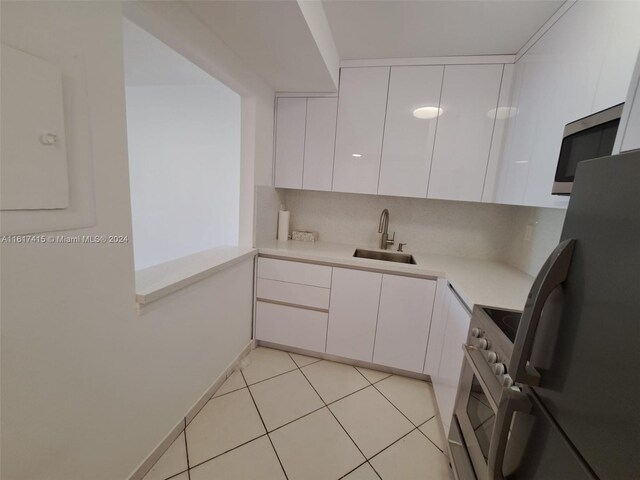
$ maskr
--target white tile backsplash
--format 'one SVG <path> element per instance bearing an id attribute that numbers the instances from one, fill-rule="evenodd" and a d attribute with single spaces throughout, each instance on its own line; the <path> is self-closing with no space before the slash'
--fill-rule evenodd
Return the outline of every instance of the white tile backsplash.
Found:
<path id="1" fill-rule="evenodd" d="M 276 237 L 277 209 L 283 203 L 291 213 L 291 229 L 319 231 L 319 241 L 343 243 L 374 247 L 379 245 L 378 223 L 382 209 L 386 208 L 390 211 L 389 234 L 396 232 L 394 250 L 399 242 L 408 243 L 404 250 L 503 261 L 534 276 L 558 242 L 566 210 L 452 201 L 328 192 L 277 189 L 259 186 L 257 190 L 256 229 L 256 245 Z M 533 225 L 531 240 L 525 240 L 525 230 L 528 224 Z"/>

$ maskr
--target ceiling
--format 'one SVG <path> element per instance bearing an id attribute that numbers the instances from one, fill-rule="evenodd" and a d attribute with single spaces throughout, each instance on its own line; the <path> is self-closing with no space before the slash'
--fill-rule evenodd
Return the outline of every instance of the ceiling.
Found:
<path id="1" fill-rule="evenodd" d="M 123 22 L 123 51 L 125 71 L 125 86 L 174 85 L 205 85 L 220 84 L 217 80 L 163 43 L 159 40 L 135 24 L 125 18 Z"/>
<path id="2" fill-rule="evenodd" d="M 297 1 L 293 0 L 276 1 L 268 0 L 216 0 L 214 1 L 185 1 L 186 5 L 236 53 L 277 91 L 301 91 L 312 92 L 335 91 L 335 85 Z"/>
<path id="3" fill-rule="evenodd" d="M 178 3 L 187 9 L 215 34 L 239 57 L 277 92 L 336 92 L 339 60 L 479 55 L 515 54 L 562 5 L 564 0 L 257 0 L 183 0 Z M 137 54 L 136 61 L 150 63 L 143 51 Z M 179 70 L 174 75 L 189 75 Z"/>
<path id="4" fill-rule="evenodd" d="M 495 54 L 515 54 L 564 2 L 547 0 L 444 0 L 413 1 L 399 0 L 369 1 L 356 0 L 322 0 L 340 59 L 365 59 Z"/>

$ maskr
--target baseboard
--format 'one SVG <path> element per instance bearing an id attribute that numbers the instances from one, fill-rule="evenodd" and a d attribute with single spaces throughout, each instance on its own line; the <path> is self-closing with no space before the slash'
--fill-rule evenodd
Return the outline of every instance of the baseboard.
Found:
<path id="1" fill-rule="evenodd" d="M 256 346 L 256 340 L 251 340 L 238 355 L 217 378 L 213 383 L 195 403 L 188 411 L 184 417 L 174 426 L 165 438 L 161 441 L 141 464 L 136 469 L 131 475 L 128 480 L 142 480 L 160 458 L 167 450 L 217 391 L 231 374 L 236 370 L 240 363 Z"/>

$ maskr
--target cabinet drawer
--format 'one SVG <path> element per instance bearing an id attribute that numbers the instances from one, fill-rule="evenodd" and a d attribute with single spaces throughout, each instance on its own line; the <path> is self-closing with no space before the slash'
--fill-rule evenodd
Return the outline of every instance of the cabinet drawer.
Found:
<path id="1" fill-rule="evenodd" d="M 258 299 L 271 300 L 312 307 L 317 308 L 328 309 L 329 305 L 330 289 L 326 288 L 285 282 L 274 280 L 259 278 L 257 281 L 257 293 L 256 295 Z"/>
<path id="2" fill-rule="evenodd" d="M 276 280 L 292 283 L 315 286 L 319 287 L 330 288 L 331 284 L 332 267 L 312 264 L 261 257 L 258 260 L 257 278 Z"/>
<path id="3" fill-rule="evenodd" d="M 325 352 L 326 333 L 328 316 L 327 313 L 268 303 L 258 301 L 256 307 L 256 339 L 318 352 Z"/>

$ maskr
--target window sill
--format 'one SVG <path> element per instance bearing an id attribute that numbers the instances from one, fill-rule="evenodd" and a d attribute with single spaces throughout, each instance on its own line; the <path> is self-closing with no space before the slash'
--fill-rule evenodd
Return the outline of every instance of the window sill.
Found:
<path id="1" fill-rule="evenodd" d="M 231 246 L 222 246 L 136 271 L 136 302 L 141 305 L 145 305 L 204 279 L 257 254 L 257 249 L 247 247 Z"/>

